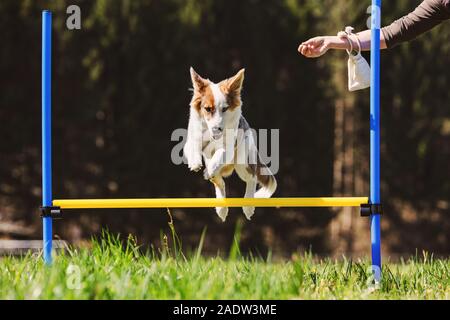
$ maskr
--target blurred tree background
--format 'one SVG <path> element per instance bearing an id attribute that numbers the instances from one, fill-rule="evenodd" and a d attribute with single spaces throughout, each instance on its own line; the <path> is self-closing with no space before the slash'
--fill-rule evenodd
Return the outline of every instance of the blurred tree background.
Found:
<path id="1" fill-rule="evenodd" d="M 2 0 L 0 4 L 0 29 L 4 31 L 0 54 L 0 238 L 39 238 L 41 233 L 39 211 L 41 188 L 40 71 L 41 9 L 54 11 L 53 42 L 53 127 L 54 198 L 181 197 L 209 197 L 214 195 L 213 188 L 200 174 L 190 173 L 186 166 L 175 166 L 170 159 L 172 130 L 187 127 L 190 80 L 188 67 L 192 66 L 204 77 L 219 81 L 234 74 L 239 68 L 246 67 L 242 109 L 253 128 L 280 128 L 280 169 L 277 175 L 279 185 L 275 196 L 338 196 L 367 195 L 369 191 L 369 90 L 350 94 L 347 89 L 345 52 L 333 52 L 319 59 L 305 59 L 297 53 L 297 44 L 315 35 L 336 33 L 349 24 L 360 30 L 366 29 L 370 1 L 344 0 L 245 0 L 130 0 L 62 1 Z M 419 39 L 382 53 L 382 197 L 386 210 L 382 222 L 383 249 L 391 255 L 415 253 L 418 248 L 448 255 L 450 228 L 450 90 L 450 25 L 445 23 Z M 318 254 L 366 254 L 369 247 L 369 222 L 355 209 L 258 208 L 252 222 L 243 221 L 241 241 L 242 248 L 265 255 L 270 249 L 278 255 L 288 255 L 294 251 L 309 249 Z M 63 221 L 54 223 L 57 237 L 77 242 L 99 233 L 103 227 L 125 235 L 132 232 L 143 245 L 156 244 L 168 227 L 166 210 L 144 210 L 68 211 Z M 212 209 L 172 209 L 175 227 L 185 246 L 196 246 L 203 228 L 207 227 L 205 250 L 226 252 L 231 244 L 237 220 L 243 220 L 241 209 L 233 208 L 226 223 L 221 223 Z M 384 3 L 382 21 L 385 25 L 413 9 L 421 1 L 399 0 Z M 82 30 L 68 30 L 66 8 L 71 4 L 80 5 L 82 18 Z M 242 196 L 245 186 L 234 176 L 228 179 L 229 196 Z"/>

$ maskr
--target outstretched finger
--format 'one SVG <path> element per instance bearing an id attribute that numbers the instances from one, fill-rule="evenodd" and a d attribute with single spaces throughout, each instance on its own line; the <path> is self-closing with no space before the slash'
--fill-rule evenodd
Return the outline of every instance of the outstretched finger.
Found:
<path id="1" fill-rule="evenodd" d="M 308 55 L 310 50 L 309 50 L 305 45 L 302 49 L 301 53 L 305 56 L 307 56 Z"/>
<path id="2" fill-rule="evenodd" d="M 310 39 L 309 39 L 306 41 L 302 43 L 302 44 L 307 46 L 315 42 L 315 40 L 316 39 L 312 38 Z"/>

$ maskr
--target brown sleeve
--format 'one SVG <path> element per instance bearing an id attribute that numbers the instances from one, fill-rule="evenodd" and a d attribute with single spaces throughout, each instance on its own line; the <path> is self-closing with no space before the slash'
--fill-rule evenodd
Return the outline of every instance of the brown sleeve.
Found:
<path id="1" fill-rule="evenodd" d="M 383 35 L 385 39 L 388 49 L 400 43 L 411 40 L 423 33 L 431 29 L 445 20 L 450 19 L 450 6 L 448 0 L 425 0 L 412 12 L 405 16 L 395 21 L 389 26 L 382 28 Z"/>

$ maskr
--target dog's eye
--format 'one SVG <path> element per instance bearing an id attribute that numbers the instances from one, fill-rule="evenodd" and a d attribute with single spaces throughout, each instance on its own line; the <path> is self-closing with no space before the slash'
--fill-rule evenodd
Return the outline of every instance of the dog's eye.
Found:
<path id="1" fill-rule="evenodd" d="M 204 108 L 206 112 L 211 113 L 212 111 L 212 107 L 206 107 Z"/>
<path id="2" fill-rule="evenodd" d="M 222 110 L 222 112 L 226 112 L 229 108 L 230 107 L 224 107 Z"/>

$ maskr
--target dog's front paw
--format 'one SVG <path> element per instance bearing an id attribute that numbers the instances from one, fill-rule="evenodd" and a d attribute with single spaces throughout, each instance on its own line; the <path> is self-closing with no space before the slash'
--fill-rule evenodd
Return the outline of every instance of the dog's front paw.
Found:
<path id="1" fill-rule="evenodd" d="M 221 167 L 220 164 L 214 163 L 215 162 L 210 162 L 205 168 L 203 172 L 204 179 L 206 180 L 210 180 L 216 176 L 218 176 L 220 172 Z"/>
<path id="2" fill-rule="evenodd" d="M 203 165 L 202 163 L 202 159 L 201 155 L 196 155 L 189 159 L 188 160 L 188 168 L 192 171 L 197 172 L 201 169 Z"/>
<path id="3" fill-rule="evenodd" d="M 242 208 L 245 215 L 248 220 L 251 220 L 251 218 L 254 214 L 255 210 L 255 207 L 249 207 L 247 206 Z"/>
<path id="4" fill-rule="evenodd" d="M 222 221 L 223 222 L 225 222 L 226 218 L 228 214 L 228 207 L 216 207 L 216 211 L 219 217 Z"/>
<path id="5" fill-rule="evenodd" d="M 210 180 L 214 178 L 217 174 L 217 170 L 211 170 L 210 168 L 206 167 L 203 172 L 204 179 L 206 180 Z"/>
<path id="6" fill-rule="evenodd" d="M 188 165 L 188 166 L 191 171 L 198 172 L 200 169 L 201 171 L 202 165 L 203 167 L 201 160 L 200 162 L 189 164 Z"/>
<path id="7" fill-rule="evenodd" d="M 203 176 L 205 180 L 209 180 L 213 177 L 212 176 L 209 172 L 207 166 L 203 171 Z"/>
<path id="8" fill-rule="evenodd" d="M 193 143 L 188 141 L 185 145 L 183 149 L 183 153 L 185 157 L 187 160 L 187 164 L 189 169 L 196 172 L 200 170 L 202 167 L 202 157 L 201 152 L 197 151 L 193 146 L 195 145 Z"/>

